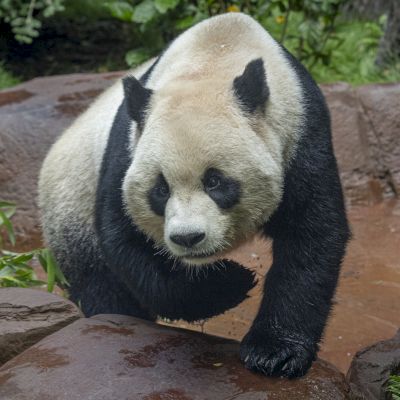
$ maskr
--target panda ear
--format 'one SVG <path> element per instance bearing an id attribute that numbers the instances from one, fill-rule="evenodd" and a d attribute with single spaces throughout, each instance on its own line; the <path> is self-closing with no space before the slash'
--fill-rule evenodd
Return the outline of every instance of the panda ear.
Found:
<path id="1" fill-rule="evenodd" d="M 259 58 L 248 63 L 242 75 L 235 78 L 233 82 L 233 87 L 234 93 L 242 109 L 246 112 L 252 114 L 258 109 L 263 109 L 269 96 L 269 89 L 267 85 L 263 60 Z"/>
<path id="2" fill-rule="evenodd" d="M 142 86 L 140 82 L 136 78 L 132 76 L 128 76 L 123 79 L 123 86 L 126 105 L 129 116 L 136 122 L 141 130 L 144 126 L 146 109 L 148 105 L 153 91 Z"/>

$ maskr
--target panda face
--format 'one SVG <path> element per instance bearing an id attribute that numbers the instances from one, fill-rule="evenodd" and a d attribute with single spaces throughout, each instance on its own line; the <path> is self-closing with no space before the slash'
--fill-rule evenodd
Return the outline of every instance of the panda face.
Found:
<path id="1" fill-rule="evenodd" d="M 282 176 L 282 161 L 280 157 L 280 142 L 258 132 L 259 123 L 244 116 L 230 88 L 202 82 L 175 84 L 154 93 L 150 104 L 144 129 L 140 136 L 134 140 L 132 162 L 123 182 L 123 197 L 127 212 L 139 229 L 155 241 L 158 248 L 190 265 L 202 265 L 210 262 L 257 232 L 275 209 L 281 198 Z"/>

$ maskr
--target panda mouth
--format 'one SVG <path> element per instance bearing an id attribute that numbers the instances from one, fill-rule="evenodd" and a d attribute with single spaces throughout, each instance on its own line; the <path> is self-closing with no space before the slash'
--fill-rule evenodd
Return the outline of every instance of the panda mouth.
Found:
<path id="1" fill-rule="evenodd" d="M 223 258 L 223 255 L 224 251 L 218 250 L 214 250 L 216 251 L 203 252 L 186 254 L 186 255 L 180 257 L 184 262 L 190 265 L 197 265 L 199 266 L 213 263 L 219 259 Z"/>
<path id="2" fill-rule="evenodd" d="M 204 258 L 208 258 L 216 255 L 218 253 L 202 253 L 200 254 L 189 254 L 182 257 L 182 258 L 186 258 L 188 260 L 200 260 Z"/>
<path id="3" fill-rule="evenodd" d="M 195 253 L 191 253 L 183 255 L 182 258 L 191 259 L 198 259 L 211 257 L 216 255 L 220 252 L 216 250 L 215 251 L 203 252 Z"/>

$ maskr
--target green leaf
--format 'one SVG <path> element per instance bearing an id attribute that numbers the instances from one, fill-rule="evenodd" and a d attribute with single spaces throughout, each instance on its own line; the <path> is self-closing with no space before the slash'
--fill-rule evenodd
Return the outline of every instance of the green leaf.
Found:
<path id="1" fill-rule="evenodd" d="M 28 287 L 27 284 L 11 276 L 7 276 L 3 277 L 0 277 L 0 286 L 4 286 L 8 287 L 12 286 L 23 287 Z"/>
<path id="2" fill-rule="evenodd" d="M 33 258 L 33 254 L 31 253 L 23 253 L 19 255 L 13 257 L 12 262 L 16 264 L 23 263 L 24 263 L 31 260 Z"/>
<path id="3" fill-rule="evenodd" d="M 162 14 L 165 14 L 168 10 L 176 8 L 180 1 L 181 0 L 154 0 L 154 5 L 158 12 Z"/>
<path id="4" fill-rule="evenodd" d="M 53 267 L 55 271 L 56 282 L 65 287 L 66 286 L 70 286 L 70 285 L 59 266 L 54 257 L 52 253 L 49 251 L 51 255 Z"/>
<path id="5" fill-rule="evenodd" d="M 110 12 L 113 17 L 128 22 L 132 20 L 134 9 L 129 3 L 121 1 L 117 1 L 115 2 L 108 2 L 104 4 L 104 5 Z"/>
<path id="6" fill-rule="evenodd" d="M 48 274 L 48 291 L 53 291 L 56 282 L 62 286 L 70 286 L 68 282 L 56 261 L 54 256 L 49 249 L 42 249 L 38 254 L 38 258 L 43 268 Z"/>
<path id="7" fill-rule="evenodd" d="M 32 39 L 31 37 L 19 34 L 16 34 L 14 31 L 15 37 L 15 38 L 18 42 L 27 44 L 31 44 L 32 43 Z"/>
<path id="8" fill-rule="evenodd" d="M 0 208 L 11 207 L 15 208 L 16 205 L 14 205 L 16 204 L 11 202 L 5 201 L 0 201 Z"/>
<path id="9" fill-rule="evenodd" d="M 47 267 L 47 289 L 49 293 L 53 292 L 55 283 L 55 270 L 54 259 L 51 254 L 48 250 L 45 250 L 44 252 L 46 256 L 45 255 Z"/>
<path id="10" fill-rule="evenodd" d="M 178 20 L 175 24 L 175 28 L 179 30 L 184 30 L 188 28 L 193 25 L 196 21 L 194 16 L 188 16 Z"/>
<path id="11" fill-rule="evenodd" d="M 133 22 L 142 23 L 146 23 L 150 21 L 157 15 L 157 11 L 154 4 L 152 0 L 145 0 L 135 7 L 132 19 Z"/>
<path id="12" fill-rule="evenodd" d="M 0 227 L 3 225 L 5 227 L 8 237 L 10 241 L 13 246 L 15 245 L 15 236 L 13 227 L 10 220 L 9 219 L 4 212 L 0 210 Z"/>
<path id="13" fill-rule="evenodd" d="M 14 274 L 14 270 L 13 268 L 9 266 L 5 266 L 0 268 L 0 278 L 12 275 Z"/>
<path id="14" fill-rule="evenodd" d="M 15 213 L 16 209 L 16 207 L 15 203 L 4 201 L 0 201 L 0 211 L 3 211 L 7 217 L 7 218 L 11 218 Z M 1 210 L 2 209 L 4 210 Z"/>
<path id="15" fill-rule="evenodd" d="M 133 67 L 138 65 L 150 58 L 150 54 L 149 53 L 146 49 L 142 48 L 137 48 L 126 53 L 125 58 L 125 60 L 129 66 Z"/>
<path id="16" fill-rule="evenodd" d="M 41 265 L 45 272 L 47 273 L 47 263 L 46 258 L 41 254 L 45 251 L 42 251 L 42 252 L 38 254 L 38 258 Z"/>
<path id="17" fill-rule="evenodd" d="M 29 286 L 45 286 L 46 284 L 46 282 L 41 280 L 31 279 L 29 282 Z"/>

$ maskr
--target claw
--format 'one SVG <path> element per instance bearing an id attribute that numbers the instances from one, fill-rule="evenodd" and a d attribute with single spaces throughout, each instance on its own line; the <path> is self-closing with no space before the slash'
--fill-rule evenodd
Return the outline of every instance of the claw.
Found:
<path id="1" fill-rule="evenodd" d="M 265 335 L 251 335 L 251 333 L 243 340 L 241 352 L 246 368 L 263 374 L 267 376 L 279 376 L 289 378 L 299 377 L 304 375 L 310 367 L 312 362 L 315 358 L 315 351 L 305 347 L 299 347 L 298 343 L 291 341 L 285 341 L 284 338 L 269 338 L 266 340 Z M 262 340 L 260 343 L 260 336 L 262 336 Z"/>

